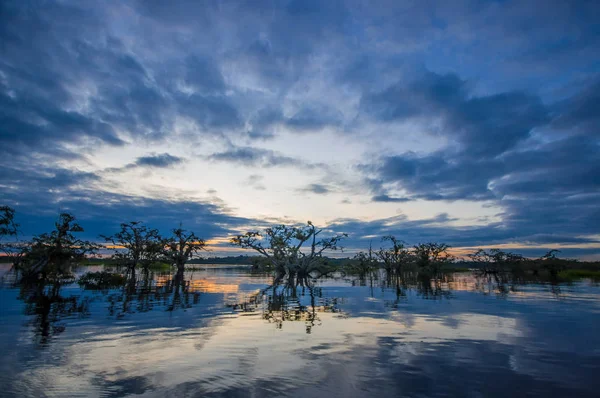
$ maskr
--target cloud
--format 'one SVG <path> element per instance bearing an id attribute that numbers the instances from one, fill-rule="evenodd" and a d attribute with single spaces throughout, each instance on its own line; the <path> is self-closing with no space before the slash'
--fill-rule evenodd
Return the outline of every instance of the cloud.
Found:
<path id="1" fill-rule="evenodd" d="M 309 185 L 299 190 L 302 192 L 311 193 L 312 193 L 320 195 L 324 195 L 329 193 L 331 192 L 331 188 L 325 185 L 321 184 L 309 184 Z"/>
<path id="2" fill-rule="evenodd" d="M 263 185 L 264 178 L 262 175 L 252 174 L 247 179 L 246 183 L 250 186 L 257 190 L 261 190 L 262 191 L 266 190 L 266 188 L 264 184 Z"/>
<path id="3" fill-rule="evenodd" d="M 361 100 L 361 108 L 364 113 L 375 119 L 387 122 L 397 120 L 432 117 L 440 121 L 439 133 L 452 137 L 457 143 L 458 148 L 466 157 L 477 158 L 495 156 L 511 148 L 528 137 L 534 128 L 544 125 L 548 120 L 548 111 L 538 97 L 522 92 L 506 92 L 485 96 L 471 96 L 467 83 L 454 74 L 439 74 L 432 72 L 426 72 L 410 84 L 397 83 L 382 91 L 365 95 Z"/>
<path id="4" fill-rule="evenodd" d="M 248 166 L 267 167 L 275 167 L 280 166 L 284 167 L 288 166 L 297 167 L 310 167 L 310 165 L 302 160 L 283 155 L 277 152 L 265 149 L 252 147 L 233 147 L 233 148 L 207 156 L 207 159 L 216 162 L 227 162 L 240 164 Z"/>
<path id="5" fill-rule="evenodd" d="M 299 110 L 292 116 L 285 121 L 286 125 L 292 128 L 302 130 L 317 130 L 329 126 L 336 126 L 342 124 L 344 118 L 341 112 L 328 106 L 324 105 L 318 106 L 313 105 L 304 107 Z"/>
<path id="6" fill-rule="evenodd" d="M 40 170 L 33 168 L 27 170 L 21 169 L 6 169 L 0 177 L 0 185 L 3 189 L 0 194 L 0 203 L 12 206 L 17 210 L 18 220 L 25 235 L 39 234 L 51 228 L 58 213 L 64 211 L 72 212 L 81 222 L 85 229 L 85 237 L 95 240 L 99 234 L 109 234 L 115 231 L 122 222 L 137 220 L 143 221 L 165 233 L 183 221 L 185 227 L 206 238 L 221 237 L 238 230 L 243 226 L 264 224 L 259 220 L 253 220 L 232 215 L 221 205 L 206 201 L 181 199 L 177 200 L 154 198 L 108 192 L 103 190 L 103 179 L 97 175 L 76 170 L 58 169 L 48 169 Z"/>
<path id="7" fill-rule="evenodd" d="M 168 154 L 169 153 L 164 153 L 160 154 L 152 154 L 145 156 L 139 157 L 133 162 L 121 167 L 104 169 L 108 172 L 116 172 L 116 173 L 139 168 L 161 169 L 170 168 L 183 164 L 186 160 L 183 158 Z"/>
<path id="8" fill-rule="evenodd" d="M 368 176 L 374 194 L 373 201 L 393 201 L 395 197 L 433 201 L 488 201 L 502 208 L 500 228 L 509 236 L 493 235 L 489 238 L 501 241 L 510 237 L 517 240 L 540 239 L 539 231 L 551 231 L 568 235 L 592 235 L 600 218 L 600 213 L 593 203 L 598 200 L 600 182 L 596 176 L 600 163 L 600 147 L 595 126 L 596 115 L 592 110 L 596 104 L 598 85 L 592 85 L 566 99 L 542 106 L 540 100 L 528 95 L 513 93 L 502 93 L 484 97 L 473 97 L 466 88 L 469 84 L 453 76 L 428 74 L 428 80 L 393 86 L 379 94 L 364 99 L 363 108 L 377 118 L 412 118 L 427 115 L 441 118 L 442 122 L 436 133 L 452 137 L 454 143 L 437 151 L 424 154 L 409 152 L 381 157 L 378 162 L 358 167 Z M 393 193 L 405 193 L 399 197 Z"/>
<path id="9" fill-rule="evenodd" d="M 391 197 L 387 195 L 383 194 L 379 195 L 375 195 L 370 199 L 374 202 L 392 202 L 399 203 L 408 202 L 412 200 L 411 198 L 401 197 Z"/>
<path id="10" fill-rule="evenodd" d="M 130 147 L 149 149 L 147 157 L 118 159 L 125 166 L 107 171 L 180 167 L 186 162 L 207 161 L 263 168 L 300 168 L 318 183 L 299 188 L 320 195 L 345 192 L 353 195 L 352 203 L 383 208 L 419 200 L 434 213 L 439 201 L 484 202 L 502 209 L 493 222 L 482 228 L 444 232 L 426 224 L 405 224 L 416 239 L 439 233 L 458 243 L 550 239 L 574 240 L 595 231 L 599 218 L 597 205 L 599 155 L 598 114 L 600 86 L 597 71 L 600 36 L 594 17 L 600 10 L 598 2 L 541 2 L 537 0 L 490 2 L 463 0 L 441 5 L 425 0 L 416 4 L 388 1 L 381 5 L 355 1 L 224 2 L 175 0 L 167 6 L 158 1 L 100 2 L 84 5 L 76 1 L 46 2 L 0 2 L 0 169 L 1 199 L 43 215 L 74 198 L 102 206 L 121 199 L 130 204 L 143 199 L 107 192 L 109 182 L 95 165 L 106 164 L 106 153 L 127 153 Z M 210 154 L 213 147 L 202 146 L 198 158 L 183 159 L 158 149 L 165 143 L 197 148 L 206 141 L 228 149 Z M 264 179 L 248 180 L 248 189 L 266 189 Z M 325 147 L 321 138 L 332 136 L 344 145 Z M 141 209 L 164 211 L 159 198 Z M 107 200 L 104 204 L 91 200 L 94 192 Z M 364 182 L 356 184 L 356 170 Z M 294 188 L 281 196 L 298 194 Z M 387 229 L 383 223 L 372 230 Z M 287 148 L 283 154 L 272 148 Z M 47 197 L 51 206 L 40 202 Z"/>
<path id="11" fill-rule="evenodd" d="M 140 157 L 138 157 L 134 163 L 135 165 L 143 167 L 147 167 L 166 168 L 183 163 L 185 159 L 175 156 L 171 155 L 167 153 L 158 154 Z"/>

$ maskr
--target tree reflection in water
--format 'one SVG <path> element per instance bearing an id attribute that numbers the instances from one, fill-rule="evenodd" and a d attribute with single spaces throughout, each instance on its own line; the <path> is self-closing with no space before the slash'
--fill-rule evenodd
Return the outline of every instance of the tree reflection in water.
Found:
<path id="1" fill-rule="evenodd" d="M 250 312 L 262 311 L 262 318 L 274 324 L 277 329 L 283 329 L 284 322 L 305 322 L 307 335 L 312 332 L 313 327 L 321 325 L 321 320 L 317 314 L 325 312 L 341 313 L 340 307 L 341 299 L 324 297 L 321 287 L 316 286 L 316 280 L 308 277 L 295 277 L 291 275 L 275 278 L 273 284 L 252 295 L 244 302 L 228 305 L 232 309 L 241 311 Z"/>
<path id="2" fill-rule="evenodd" d="M 486 295 L 495 295 L 500 298 L 506 298 L 511 294 L 518 293 L 522 286 L 537 284 L 547 287 L 547 290 L 556 298 L 561 298 L 563 294 L 560 285 L 554 278 L 542 277 L 538 275 L 528 275 L 516 273 L 493 273 L 493 274 L 478 272 L 473 273 L 475 281 L 474 286 L 474 290 Z M 563 283 L 563 285 L 569 285 L 569 283 Z"/>
<path id="3" fill-rule="evenodd" d="M 63 293 L 63 286 L 74 284 L 75 278 L 72 273 L 49 274 L 33 278 L 24 278 L 18 271 L 13 271 L 4 276 L 13 280 L 12 285 L 19 288 L 18 299 L 25 302 L 24 313 L 33 317 L 28 322 L 32 332 L 34 341 L 38 344 L 45 345 L 49 343 L 51 339 L 64 331 L 66 327 L 64 321 L 69 318 L 89 316 L 89 298 Z"/>
<path id="4" fill-rule="evenodd" d="M 109 293 L 107 298 L 109 305 L 108 309 L 111 316 L 115 316 L 121 318 L 128 314 L 139 312 L 147 312 L 153 310 L 157 306 L 171 312 L 180 309 L 184 310 L 190 308 L 194 305 L 199 303 L 200 297 L 200 293 L 191 291 L 190 286 L 190 280 L 184 277 L 184 272 L 181 270 L 173 274 L 164 274 L 158 275 L 151 271 L 145 270 L 136 275 L 136 272 L 129 272 L 124 286 L 118 291 Z"/>
<path id="5" fill-rule="evenodd" d="M 25 277 L 18 271 L 12 270 L 3 276 L 3 280 L 19 290 L 18 299 L 25 303 L 23 313 L 33 317 L 28 321 L 35 342 L 41 345 L 47 344 L 51 338 L 63 332 L 66 327 L 66 320 L 75 317 L 85 317 L 90 315 L 89 307 L 91 302 L 99 299 L 108 301 L 108 314 L 122 319 L 127 313 L 146 312 L 159 308 L 167 311 L 185 310 L 199 303 L 201 293 L 190 291 L 190 280 L 186 280 L 183 272 L 177 272 L 172 275 L 157 275 L 150 271 L 127 274 L 120 286 L 89 283 L 90 279 L 84 284 L 80 284 L 81 290 L 72 288 L 78 279 L 72 271 L 63 270 L 59 273 L 51 273 L 33 278 Z M 111 272 L 87 273 L 88 274 L 97 274 L 120 275 Z M 77 292 L 69 295 L 68 291 Z"/>
<path id="6" fill-rule="evenodd" d="M 58 273 L 50 273 L 31 278 L 24 278 L 14 270 L 3 278 L 10 276 L 12 286 L 19 289 L 18 299 L 25 303 L 24 314 L 32 316 L 29 322 L 35 341 L 43 345 L 65 330 L 69 318 L 90 316 L 89 306 L 92 301 L 100 300 L 108 302 L 108 314 L 118 319 L 137 312 L 187 310 L 200 303 L 201 294 L 195 281 L 192 275 L 180 271 L 172 273 L 156 273 L 150 270 L 120 273 L 109 270 L 95 273 L 99 280 L 111 280 L 113 284 L 90 283 L 91 278 L 87 278 L 85 283 L 80 283 L 80 289 L 74 288 L 77 279 L 71 270 Z M 395 299 L 385 298 L 385 306 L 395 310 L 413 294 L 429 301 L 453 298 L 453 290 L 468 290 L 504 298 L 519 292 L 526 285 L 532 283 L 543 286 L 553 295 L 558 298 L 562 297 L 561 285 L 542 280 L 538 277 L 526 277 L 522 275 L 468 273 L 464 274 L 440 274 L 434 277 L 416 272 L 402 272 L 389 275 L 383 270 L 377 270 L 370 274 L 357 276 L 338 276 L 324 278 L 300 277 L 291 276 L 274 278 L 272 284 L 249 296 L 247 300 L 224 305 L 235 311 L 260 312 L 264 320 L 274 324 L 277 329 L 284 329 L 284 322 L 304 322 L 308 334 L 312 333 L 314 327 L 322 324 L 319 314 L 325 312 L 342 314 L 340 307 L 344 302 L 344 298 L 328 297 L 323 294 L 323 284 L 330 280 L 343 280 L 352 286 L 369 288 L 371 297 L 375 296 L 377 289 L 395 293 Z"/>

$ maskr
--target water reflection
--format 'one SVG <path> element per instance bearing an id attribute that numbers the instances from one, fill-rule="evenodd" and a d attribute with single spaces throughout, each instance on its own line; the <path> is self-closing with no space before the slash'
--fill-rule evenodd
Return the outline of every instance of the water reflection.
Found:
<path id="1" fill-rule="evenodd" d="M 230 305 L 231 309 L 247 312 L 261 311 L 263 319 L 275 325 L 277 329 L 283 329 L 284 322 L 304 322 L 307 334 L 310 334 L 314 326 L 322 324 L 318 313 L 341 313 L 338 303 L 343 301 L 335 297 L 331 298 L 323 297 L 322 288 L 316 286 L 317 280 L 309 278 L 296 278 L 288 276 L 286 279 L 274 278 L 274 283 L 250 296 L 247 301 Z"/>
<path id="2" fill-rule="evenodd" d="M 139 273 L 122 286 L 105 289 L 86 289 L 73 282 L 77 277 L 26 286 L 7 282 L 0 291 L 2 318 L 0 333 L 0 383 L 6 396 L 236 396 L 465 396 L 547 395 L 556 396 L 595 396 L 599 385 L 595 374 L 600 365 L 600 320 L 600 287 L 589 282 L 554 285 L 542 281 L 498 280 L 468 273 L 448 275 L 426 280 L 412 274 L 388 278 L 383 274 L 361 279 L 341 275 L 329 279 L 275 280 L 266 275 L 256 275 L 240 270 L 208 270 L 183 273 Z M 46 337 L 44 341 L 30 338 L 31 334 Z"/>
<path id="3" fill-rule="evenodd" d="M 11 287 L 18 289 L 18 299 L 24 303 L 23 314 L 28 316 L 26 323 L 30 328 L 34 342 L 40 345 L 47 345 L 53 337 L 58 335 L 66 329 L 66 321 L 70 318 L 77 317 L 81 318 L 89 315 L 89 299 L 63 292 L 63 286 L 72 285 L 76 279 L 75 275 L 69 273 L 44 275 L 34 279 L 24 278 L 20 275 L 11 271 L 5 275 L 3 279 L 5 283 L 9 283 Z"/>
<path id="4" fill-rule="evenodd" d="M 129 275 L 126 282 L 120 290 L 107 293 L 108 309 L 109 314 L 118 318 L 122 318 L 129 314 L 140 312 L 148 312 L 158 307 L 167 311 L 183 310 L 188 309 L 200 301 L 200 293 L 192 288 L 192 280 L 186 280 L 183 272 L 176 272 L 172 274 L 156 274 L 150 271 L 143 271 L 137 274 Z"/>

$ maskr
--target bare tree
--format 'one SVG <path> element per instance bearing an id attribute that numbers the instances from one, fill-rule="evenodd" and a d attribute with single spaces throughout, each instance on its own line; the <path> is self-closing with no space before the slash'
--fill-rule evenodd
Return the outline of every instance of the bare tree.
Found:
<path id="1" fill-rule="evenodd" d="M 279 275 L 294 275 L 305 277 L 314 272 L 325 273 L 322 264 L 324 252 L 329 251 L 341 250 L 340 242 L 347 234 L 336 235 L 329 238 L 317 239 L 323 230 L 315 227 L 309 220 L 306 226 L 301 227 L 281 225 L 266 229 L 262 234 L 257 231 L 252 231 L 242 235 L 237 235 L 230 240 L 232 244 L 245 249 L 252 249 L 264 256 L 269 260 Z"/>
<path id="2" fill-rule="evenodd" d="M 189 260 L 203 250 L 206 250 L 206 244 L 205 240 L 201 239 L 192 232 L 184 230 L 180 227 L 172 230 L 173 236 L 165 240 L 165 243 L 163 253 L 168 259 L 173 266 L 177 267 L 178 272 L 182 273 L 184 271 L 185 265 Z"/>
<path id="3" fill-rule="evenodd" d="M 100 235 L 106 242 L 110 243 L 114 250 L 113 259 L 117 261 L 120 265 L 127 267 L 127 272 L 134 274 L 137 267 L 146 268 L 159 259 L 164 250 L 165 242 L 157 230 L 149 228 L 141 222 L 135 221 L 121 224 L 121 230 L 112 236 Z"/>

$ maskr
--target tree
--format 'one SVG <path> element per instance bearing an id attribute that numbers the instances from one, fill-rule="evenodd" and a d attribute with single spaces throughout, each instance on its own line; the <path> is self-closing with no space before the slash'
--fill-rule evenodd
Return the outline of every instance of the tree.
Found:
<path id="1" fill-rule="evenodd" d="M 134 274 L 137 267 L 146 268 L 159 259 L 164 250 L 165 242 L 157 230 L 149 228 L 141 222 L 135 221 L 126 223 L 121 223 L 121 231 L 111 236 L 100 235 L 106 242 L 111 243 L 114 250 L 113 258 L 121 265 L 127 267 L 127 272 Z"/>
<path id="2" fill-rule="evenodd" d="M 79 239 L 73 234 L 85 231 L 76 221 L 76 218 L 71 213 L 61 213 L 55 223 L 55 230 L 49 233 L 44 233 L 33 238 L 31 244 L 24 253 L 23 270 L 30 275 L 40 273 L 44 275 L 51 273 L 61 274 L 67 272 L 72 264 L 76 263 L 84 259 L 88 255 L 96 253 L 98 249 L 97 245 L 89 241 Z"/>
<path id="3" fill-rule="evenodd" d="M 323 252 L 341 250 L 340 242 L 347 234 L 336 235 L 329 238 L 316 239 L 323 229 L 318 230 L 309 220 L 306 226 L 301 227 L 280 225 L 266 229 L 263 234 L 257 231 L 250 231 L 245 234 L 235 236 L 230 240 L 233 245 L 246 249 L 252 249 L 269 259 L 278 275 L 286 275 L 305 277 L 313 272 L 326 273 L 323 269 Z M 311 245 L 305 248 L 306 243 Z"/>
<path id="4" fill-rule="evenodd" d="M 395 236 L 391 235 L 382 238 L 382 242 L 388 241 L 392 243 L 392 248 L 380 248 L 376 255 L 383 263 L 387 273 L 390 275 L 393 273 L 400 273 L 403 267 L 410 261 L 411 255 L 407 248 L 404 247 L 404 242 L 397 240 Z"/>
<path id="5" fill-rule="evenodd" d="M 466 256 L 470 258 L 470 260 L 480 266 L 483 273 L 488 274 L 492 273 L 496 273 L 500 271 L 497 266 L 499 265 L 495 263 L 493 253 L 487 251 L 483 249 L 479 249 L 475 252 Z"/>
<path id="6" fill-rule="evenodd" d="M 495 274 L 509 270 L 515 271 L 524 260 L 523 256 L 514 253 L 508 252 L 495 248 L 488 251 L 481 249 L 478 250 L 474 253 L 467 256 L 473 261 L 477 263 L 482 267 L 482 271 L 487 274 Z"/>
<path id="7" fill-rule="evenodd" d="M 544 255 L 536 261 L 541 264 L 542 268 L 546 269 L 550 273 L 551 277 L 556 278 L 559 272 L 564 271 L 567 267 L 567 262 L 574 262 L 575 260 L 568 261 L 557 257 L 555 253 L 560 253 L 560 250 L 553 249 L 549 251 Z"/>
<path id="8" fill-rule="evenodd" d="M 351 272 L 359 275 L 361 278 L 371 273 L 377 269 L 379 265 L 376 258 L 373 254 L 372 248 L 370 245 L 368 252 L 361 251 L 354 256 L 354 262 L 351 262 L 348 267 Z"/>
<path id="9" fill-rule="evenodd" d="M 434 273 L 438 273 L 442 266 L 452 261 L 453 257 L 448 253 L 449 245 L 441 243 L 428 242 L 430 243 L 422 243 L 414 246 L 413 249 L 416 262 L 419 268 L 428 270 Z"/>
<path id="10" fill-rule="evenodd" d="M 172 230 L 173 236 L 164 241 L 165 242 L 163 253 L 173 266 L 177 267 L 178 272 L 182 273 L 187 262 L 201 251 L 205 250 L 206 244 L 205 240 L 201 239 L 192 232 L 188 232 L 180 227 Z"/>
<path id="11" fill-rule="evenodd" d="M 15 210 L 13 208 L 6 206 L 0 206 L 0 242 L 1 242 L 4 237 L 16 236 L 18 233 L 18 225 L 14 221 Z M 14 241 L 15 242 L 0 243 L 0 250 L 2 251 L 14 266 L 19 266 L 29 246 L 30 245 L 24 242 Z"/>
<path id="12" fill-rule="evenodd" d="M 0 206 L 0 240 L 5 236 L 13 236 L 17 235 L 18 225 L 14 221 L 15 210 L 8 206 Z"/>

